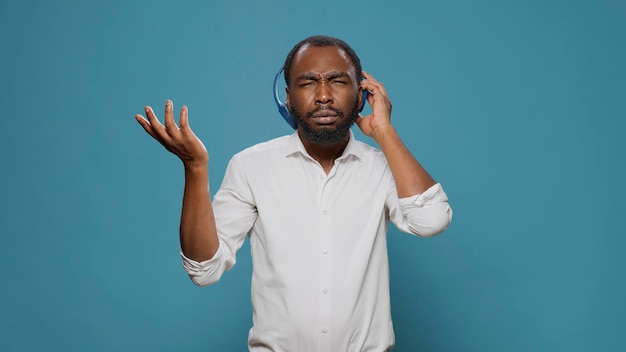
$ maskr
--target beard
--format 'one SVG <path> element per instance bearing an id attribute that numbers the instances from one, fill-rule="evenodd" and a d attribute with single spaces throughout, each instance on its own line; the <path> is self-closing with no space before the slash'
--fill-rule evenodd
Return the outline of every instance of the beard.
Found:
<path id="1" fill-rule="evenodd" d="M 289 111 L 307 140 L 315 144 L 329 145 L 344 142 L 348 137 L 350 128 L 355 122 L 358 117 L 358 99 L 356 99 L 347 117 L 345 119 L 343 110 L 329 107 L 327 109 L 335 112 L 341 120 L 340 124 L 335 127 L 327 126 L 316 128 L 306 121 L 314 114 L 322 109 L 318 107 L 317 109 L 307 112 L 305 118 L 295 109 L 293 105 L 289 105 Z"/>

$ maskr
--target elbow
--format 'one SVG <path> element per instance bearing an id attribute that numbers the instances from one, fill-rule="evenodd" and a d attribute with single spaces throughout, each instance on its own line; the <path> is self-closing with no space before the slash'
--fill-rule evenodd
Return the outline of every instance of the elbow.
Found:
<path id="1" fill-rule="evenodd" d="M 221 245 L 212 258 L 201 262 L 196 261 L 188 258 L 181 252 L 183 268 L 188 275 L 193 284 L 200 287 L 212 285 L 218 282 L 221 278 L 225 271 L 229 270 L 235 264 L 235 260 L 234 256 L 230 256 L 228 251 L 220 251 Z"/>
<path id="2" fill-rule="evenodd" d="M 203 262 L 195 262 L 183 256 L 183 269 L 185 270 L 193 284 L 200 287 L 212 285 L 218 282 L 222 276 L 224 272 L 231 268 L 235 264 L 219 260 L 215 261 L 210 260 Z"/>
<path id="3" fill-rule="evenodd" d="M 417 219 L 413 221 L 409 221 L 409 226 L 410 232 L 423 238 L 433 237 L 445 231 L 451 223 L 453 211 L 452 210 L 447 202 L 445 202 L 432 205 L 430 211 Z"/>
<path id="4" fill-rule="evenodd" d="M 195 285 L 199 287 L 203 287 L 212 285 L 218 282 L 219 278 L 206 277 L 202 276 L 195 275 L 189 274 L 189 277 L 193 283 Z"/>
<path id="5" fill-rule="evenodd" d="M 197 286 L 201 287 L 213 285 L 219 281 L 226 270 L 230 269 L 231 266 L 227 266 L 222 263 L 217 263 L 217 265 L 191 269 L 187 267 L 185 269 L 189 277 L 193 283 Z"/>
<path id="6" fill-rule="evenodd" d="M 202 266 L 195 268 L 184 267 L 190 279 L 195 285 L 200 287 L 209 286 L 214 284 L 218 282 L 221 278 L 226 268 L 222 264 L 224 263 L 215 263 L 218 265 L 208 266 L 210 265 Z"/>

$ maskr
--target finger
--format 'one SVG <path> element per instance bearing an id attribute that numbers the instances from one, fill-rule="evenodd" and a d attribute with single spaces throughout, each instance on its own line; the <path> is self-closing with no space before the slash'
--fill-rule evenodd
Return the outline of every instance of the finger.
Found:
<path id="1" fill-rule="evenodd" d="M 168 134 L 165 129 L 165 126 L 162 125 L 154 113 L 154 112 L 150 106 L 146 106 L 145 109 L 146 115 L 152 131 L 153 133 L 151 135 L 163 144 L 171 140 L 170 136 Z"/>
<path id="2" fill-rule="evenodd" d="M 364 116 L 358 115 L 361 117 L 355 121 L 358 127 L 365 135 L 369 135 L 371 131 L 371 126 L 370 128 L 371 120 L 371 113 L 370 115 Z"/>
<path id="3" fill-rule="evenodd" d="M 385 89 L 383 84 L 373 80 L 368 79 L 361 81 L 361 88 L 368 91 L 370 94 L 375 95 L 377 94 L 383 96 L 387 96 L 387 94 L 386 89 Z"/>
<path id="4" fill-rule="evenodd" d="M 188 116 L 188 110 L 187 106 L 183 105 L 180 112 L 179 121 L 179 126 L 181 130 L 181 131 L 189 129 Z"/>
<path id="5" fill-rule="evenodd" d="M 195 138 L 195 135 L 191 129 L 189 124 L 188 117 L 188 106 L 184 106 L 181 108 L 179 120 L 180 131 L 183 137 L 186 138 Z"/>
<path id="6" fill-rule="evenodd" d="M 360 83 L 361 88 L 368 91 L 368 93 L 373 94 L 373 90 L 375 86 L 374 84 L 377 82 L 373 77 L 372 75 L 365 71 L 362 71 L 363 78 L 364 78 Z"/>
<path id="7" fill-rule="evenodd" d="M 195 134 L 192 130 L 189 123 L 188 113 L 188 107 L 184 105 L 181 111 L 179 124 L 180 126 L 180 130 L 183 135 L 184 136 L 188 137 L 197 138 Z"/>
<path id="8" fill-rule="evenodd" d="M 368 94 L 367 94 L 366 98 L 368 103 L 373 107 L 376 102 L 385 100 L 385 96 L 383 92 L 383 91 L 380 90 L 378 86 L 374 85 L 370 82 L 369 83 L 365 82 L 363 82 L 361 87 L 362 89 L 367 91 Z"/>
<path id="9" fill-rule="evenodd" d="M 375 78 L 369 73 L 365 71 L 362 71 L 362 74 L 364 78 L 372 81 L 377 82 Z"/>
<path id="10" fill-rule="evenodd" d="M 135 117 L 137 121 L 148 134 L 154 138 L 158 140 L 158 139 L 153 130 L 152 127 L 148 121 L 142 115 L 137 114 Z"/>
<path id="11" fill-rule="evenodd" d="M 371 113 L 366 115 L 358 114 L 359 119 L 356 119 L 356 122 L 359 123 L 359 121 L 362 122 L 372 117 L 373 113 L 373 112 Z"/>
<path id="12" fill-rule="evenodd" d="M 148 134 L 158 142 L 165 147 L 168 148 L 168 147 L 167 143 L 165 143 L 163 138 L 156 131 L 153 127 L 148 120 L 147 120 L 142 116 L 138 114 L 137 113 L 136 118 L 136 119 Z"/>
<path id="13" fill-rule="evenodd" d="M 384 107 L 390 112 L 391 110 L 391 102 L 388 97 L 383 85 L 377 82 L 373 83 L 370 81 L 363 81 L 361 88 L 368 91 L 367 100 L 372 109 L 375 110 L 377 106 Z"/>
<path id="14" fill-rule="evenodd" d="M 376 89 L 379 90 L 382 95 L 386 96 L 388 95 L 386 90 L 383 84 L 378 81 L 369 73 L 365 71 L 362 71 L 363 75 L 364 78 L 366 79 L 361 82 L 366 86 L 371 87 L 371 89 L 367 89 L 371 91 L 372 91 Z"/>
<path id="15" fill-rule="evenodd" d="M 161 125 L 158 119 L 150 106 L 145 106 L 144 108 L 148 122 L 154 127 Z"/>
<path id="16" fill-rule="evenodd" d="M 166 100 L 166 102 L 164 112 L 164 124 L 166 128 L 172 124 L 174 123 L 173 112 L 173 104 L 170 100 Z"/>
<path id="17" fill-rule="evenodd" d="M 161 123 L 151 107 L 146 105 L 145 110 L 146 116 L 148 121 L 152 127 L 155 132 L 163 129 L 164 127 Z"/>
<path id="18" fill-rule="evenodd" d="M 179 130 L 174 119 L 173 107 L 173 103 L 171 100 L 167 100 L 166 102 L 164 119 L 164 123 L 166 131 L 170 136 L 174 137 L 178 136 L 179 132 Z"/>

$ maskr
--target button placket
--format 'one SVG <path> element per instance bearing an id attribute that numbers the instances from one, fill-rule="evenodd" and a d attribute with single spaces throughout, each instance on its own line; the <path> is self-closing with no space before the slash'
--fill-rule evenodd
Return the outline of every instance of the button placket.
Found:
<path id="1" fill-rule="evenodd" d="M 332 214 L 329 208 L 329 194 L 332 184 L 332 179 L 324 174 L 319 201 L 319 216 L 320 220 L 319 247 L 320 272 L 319 285 L 319 302 L 320 306 L 319 323 L 321 335 L 320 338 L 320 349 L 326 351 L 330 350 L 330 328 L 332 313 L 332 298 L 331 294 L 332 270 L 332 259 L 330 252 L 333 234 L 332 223 Z"/>

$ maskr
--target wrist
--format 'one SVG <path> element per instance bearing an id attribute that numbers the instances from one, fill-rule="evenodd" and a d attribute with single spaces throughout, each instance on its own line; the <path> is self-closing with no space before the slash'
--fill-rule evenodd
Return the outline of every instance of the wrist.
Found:
<path id="1" fill-rule="evenodd" d="M 391 123 L 383 123 L 373 128 L 371 134 L 373 139 L 378 142 L 378 141 L 383 139 L 387 136 L 396 134 L 396 130 L 395 129 Z"/>
<path id="2" fill-rule="evenodd" d="M 208 171 L 208 160 L 206 161 L 183 161 L 184 168 L 186 173 L 195 174 L 207 173 Z"/>

